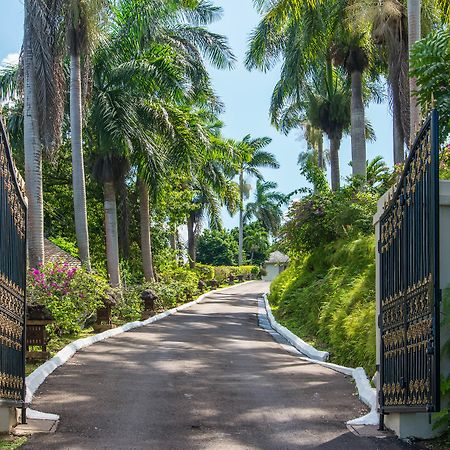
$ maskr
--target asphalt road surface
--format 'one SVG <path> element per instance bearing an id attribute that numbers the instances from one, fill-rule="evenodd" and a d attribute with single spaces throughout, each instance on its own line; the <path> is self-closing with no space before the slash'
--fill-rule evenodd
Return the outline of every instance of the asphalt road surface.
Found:
<path id="1" fill-rule="evenodd" d="M 40 411 L 59 414 L 61 419 L 55 434 L 34 434 L 23 449 L 262 449 L 404 449 L 406 445 L 394 439 L 361 438 L 348 431 L 344 422 L 365 413 L 364 408 L 357 398 L 352 380 L 331 370 L 304 361 L 286 351 L 257 325 L 257 299 L 268 286 L 262 282 L 253 282 L 211 295 L 202 303 L 161 321 L 96 344 L 79 352 L 67 363 L 53 373 L 41 387 L 31 407 Z"/>

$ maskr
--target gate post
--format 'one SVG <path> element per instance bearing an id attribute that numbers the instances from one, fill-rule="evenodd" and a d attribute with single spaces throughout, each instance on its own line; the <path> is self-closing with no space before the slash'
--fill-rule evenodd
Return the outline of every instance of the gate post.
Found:
<path id="1" fill-rule="evenodd" d="M 443 299 L 441 307 L 441 375 L 445 378 L 450 376 L 450 352 L 444 352 L 444 345 L 450 341 L 450 326 L 448 322 L 448 316 L 450 309 L 450 238 L 448 232 L 450 228 L 450 181 L 440 181 L 440 266 L 440 286 L 443 291 Z M 384 423 L 387 428 L 395 432 L 400 439 L 411 437 L 423 439 L 428 439 L 436 437 L 443 433 L 446 428 L 445 424 L 441 429 L 433 429 L 433 415 L 428 413 L 392 412 L 384 416 Z M 384 211 L 384 206 L 390 194 L 389 190 L 378 202 L 377 212 L 374 218 L 376 251 L 376 357 L 377 371 L 378 372 L 381 357 L 381 332 L 378 318 L 380 313 L 381 305 L 380 279 L 381 275 L 380 266 L 380 255 L 378 249 L 378 245 L 380 238 L 380 218 Z M 379 407 L 380 378 L 377 372 L 376 382 L 377 396 L 377 406 Z M 441 407 L 446 408 L 450 403 L 450 398 L 441 397 Z M 446 306 L 447 312 L 444 317 L 443 310 Z M 446 323 L 442 319 L 447 317 Z"/>
<path id="2" fill-rule="evenodd" d="M 0 434 L 5 434 L 10 433 L 12 428 L 17 425 L 17 416 L 16 409 L 17 408 L 5 405 L 0 405 Z"/>

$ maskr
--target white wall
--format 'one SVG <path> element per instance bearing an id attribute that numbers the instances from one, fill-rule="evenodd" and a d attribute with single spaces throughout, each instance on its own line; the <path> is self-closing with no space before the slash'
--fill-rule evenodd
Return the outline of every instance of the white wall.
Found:
<path id="1" fill-rule="evenodd" d="M 283 271 L 283 267 L 281 266 L 276 265 L 272 264 L 269 264 L 265 266 L 267 273 L 265 276 L 262 276 L 262 280 L 267 281 L 272 281 Z"/>

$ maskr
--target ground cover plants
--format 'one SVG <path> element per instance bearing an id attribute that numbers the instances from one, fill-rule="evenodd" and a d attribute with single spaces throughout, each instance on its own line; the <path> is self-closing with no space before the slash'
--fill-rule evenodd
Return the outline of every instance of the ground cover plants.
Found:
<path id="1" fill-rule="evenodd" d="M 316 348 L 330 352 L 331 362 L 351 367 L 364 367 L 369 376 L 375 373 L 375 268 L 374 258 L 375 250 L 374 236 L 370 235 L 354 239 L 342 239 L 322 246 L 306 254 L 296 257 L 290 267 L 272 283 L 269 299 L 274 315 L 278 321 L 303 339 L 313 344 Z"/>

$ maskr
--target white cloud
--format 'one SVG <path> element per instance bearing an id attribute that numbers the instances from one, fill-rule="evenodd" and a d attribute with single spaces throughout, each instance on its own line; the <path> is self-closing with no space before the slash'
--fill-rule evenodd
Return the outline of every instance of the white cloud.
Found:
<path id="1" fill-rule="evenodd" d="M 18 64 L 20 55 L 19 53 L 12 53 L 10 54 L 9 54 L 1 61 L 0 66 L 5 66 L 14 65 Z"/>

